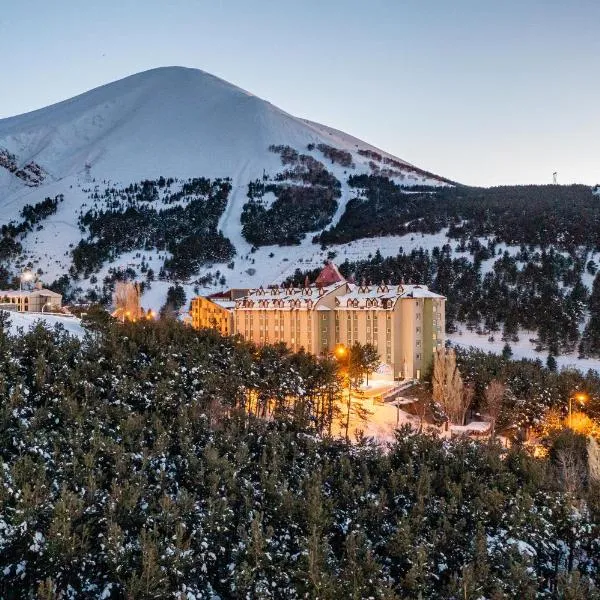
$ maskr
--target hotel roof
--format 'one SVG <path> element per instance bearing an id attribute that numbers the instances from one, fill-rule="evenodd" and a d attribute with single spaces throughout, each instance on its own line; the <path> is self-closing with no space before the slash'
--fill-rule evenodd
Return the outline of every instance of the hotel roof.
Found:
<path id="1" fill-rule="evenodd" d="M 347 286 L 347 282 L 343 281 L 331 285 L 319 287 L 315 285 L 301 288 L 293 287 L 276 286 L 269 288 L 259 288 L 254 290 L 250 290 L 249 294 L 243 298 L 236 300 L 236 308 L 253 309 L 308 309 L 319 308 L 318 301 L 341 286 Z"/>
<path id="2" fill-rule="evenodd" d="M 348 284 L 348 293 L 336 297 L 335 301 L 337 309 L 376 308 L 391 309 L 399 299 L 425 298 L 430 298 L 443 299 L 443 296 L 430 291 L 427 286 L 421 285 L 406 285 L 402 284 L 394 285 L 382 283 L 378 285 L 364 285 Z"/>

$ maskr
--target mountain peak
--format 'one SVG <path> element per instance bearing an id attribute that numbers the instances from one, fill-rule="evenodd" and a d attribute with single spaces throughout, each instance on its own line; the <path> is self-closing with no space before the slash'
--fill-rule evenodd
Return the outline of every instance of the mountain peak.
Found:
<path id="1" fill-rule="evenodd" d="M 55 203 L 57 212 L 44 221 L 43 229 L 26 238 L 25 247 L 35 265 L 57 276 L 69 269 L 68 261 L 86 229 L 79 216 L 89 212 L 113 211 L 124 202 L 140 203 L 125 190 L 157 186 L 159 178 L 164 184 L 137 207 L 141 212 L 173 210 L 172 202 L 181 202 L 182 209 L 190 204 L 183 187 L 201 190 L 216 184 L 220 213 L 206 207 L 201 210 L 212 214 L 211 229 L 214 240 L 227 240 L 239 255 L 249 254 L 252 244 L 296 243 L 341 220 L 348 200 L 357 193 L 348 182 L 352 175 L 382 175 L 407 185 L 445 185 L 448 181 L 420 169 L 344 132 L 293 116 L 234 85 L 201 70 L 176 65 L 147 70 L 91 90 L 83 94 L 39 110 L 0 121 L 0 211 L 7 221 L 17 218 L 24 207 L 60 197 L 65 201 Z M 251 191 L 260 187 L 258 203 L 273 224 L 259 217 L 253 233 L 259 236 L 271 230 L 259 243 L 248 231 L 242 232 L 242 213 L 248 214 Z M 283 194 L 291 229 L 269 208 Z M 142 248 L 132 243 L 137 253 L 155 242 L 149 238 Z M 165 188 L 165 180 L 173 181 L 173 188 Z M 299 222 L 289 215 L 300 213 Z M 207 238 L 195 232 L 200 240 Z"/>

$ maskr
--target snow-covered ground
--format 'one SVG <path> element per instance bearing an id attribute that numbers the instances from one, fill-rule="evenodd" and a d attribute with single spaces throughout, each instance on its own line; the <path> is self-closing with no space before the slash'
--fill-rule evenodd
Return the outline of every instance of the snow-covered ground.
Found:
<path id="1" fill-rule="evenodd" d="M 6 311 L 1 312 L 9 315 L 10 327 L 9 329 L 12 334 L 17 334 L 21 331 L 26 332 L 32 329 L 36 324 L 41 322 L 46 326 L 51 328 L 58 324 L 62 326 L 69 334 L 81 338 L 85 335 L 85 331 L 81 325 L 80 319 L 75 317 L 43 313 L 29 313 Z"/>
<path id="2" fill-rule="evenodd" d="M 501 354 L 506 342 L 502 341 L 502 332 L 495 332 L 493 341 L 489 341 L 489 335 L 480 335 L 469 331 L 461 325 L 455 333 L 447 335 L 447 339 L 451 342 L 452 346 L 473 347 L 489 352 Z M 519 342 L 509 342 L 512 352 L 513 359 L 540 359 L 544 365 L 547 359 L 547 353 L 535 351 L 535 344 L 529 340 L 537 338 L 535 332 L 521 330 L 518 334 Z M 557 362 L 557 366 L 561 368 L 575 368 L 581 371 L 586 371 L 590 369 L 600 371 L 600 359 L 579 359 L 576 352 L 555 357 Z"/>

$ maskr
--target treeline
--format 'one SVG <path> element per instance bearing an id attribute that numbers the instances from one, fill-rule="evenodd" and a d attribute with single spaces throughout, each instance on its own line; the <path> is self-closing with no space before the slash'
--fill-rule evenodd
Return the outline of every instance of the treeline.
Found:
<path id="1" fill-rule="evenodd" d="M 444 442 L 403 430 L 387 450 L 362 442 L 353 446 L 316 434 L 322 427 L 310 397 L 325 393 L 308 373 L 327 364 L 305 355 L 282 355 L 278 348 L 257 349 L 236 338 L 222 338 L 210 331 L 196 332 L 171 321 L 115 325 L 104 312 L 88 317 L 93 332 L 83 342 L 39 327 L 22 336 L 8 336 L 0 323 L 0 454 L 0 525 L 2 530 L 0 595 L 4 598 L 150 598 L 181 597 L 198 599 L 403 598 L 500 597 L 543 598 L 597 598 L 600 562 L 598 496 L 593 487 L 573 493 L 565 491 L 555 471 L 558 463 L 552 459 L 534 459 L 518 447 L 505 451 L 493 445 L 462 441 Z M 269 421 L 254 418 L 266 404 L 260 397 L 282 399 Z"/>
<path id="2" fill-rule="evenodd" d="M 171 187 L 173 181 L 162 178 L 156 181 L 145 181 L 120 190 L 113 188 L 107 189 L 102 196 L 93 199 L 105 201 L 105 208 L 93 207 L 79 217 L 80 228 L 89 232 L 88 238 L 81 240 L 72 252 L 73 262 L 71 275 L 87 277 L 102 267 L 105 262 L 113 259 L 122 253 L 134 250 L 167 250 L 172 256 L 164 262 L 164 273 L 170 277 L 185 279 L 194 274 L 206 262 L 226 262 L 234 256 L 235 249 L 229 240 L 217 229 L 219 219 L 225 210 L 232 183 L 227 179 L 209 180 L 205 178 L 192 179 L 182 184 L 181 191 L 167 193 L 162 199 L 163 203 L 171 204 L 184 200 L 184 202 L 167 208 L 156 208 L 151 205 L 158 197 L 158 189 Z"/>
<path id="3" fill-rule="evenodd" d="M 585 374 L 573 369 L 552 370 L 544 366 L 540 360 L 525 359 L 517 360 L 472 348 L 459 348 L 456 354 L 458 367 L 464 381 L 473 386 L 474 394 L 472 408 L 473 413 L 487 412 L 485 391 L 492 380 L 500 381 L 506 388 L 497 423 L 498 429 L 509 429 L 520 428 L 535 429 L 541 425 L 550 410 L 565 418 L 568 416 L 569 399 L 577 392 L 586 394 L 588 401 L 585 406 L 585 413 L 600 423 L 600 374 L 596 371 L 590 370 Z"/>
<path id="4" fill-rule="evenodd" d="M 350 168 L 354 168 L 354 164 L 352 160 L 352 156 L 350 152 L 333 147 L 319 142 L 316 147 L 320 152 L 334 164 L 336 163 L 343 167 Z M 310 143 L 306 148 L 310 151 L 315 150 L 315 145 Z"/>
<path id="5" fill-rule="evenodd" d="M 321 229 L 329 223 L 338 205 L 337 199 L 341 196 L 341 184 L 322 164 L 310 155 L 300 154 L 290 146 L 269 146 L 270 150 L 279 154 L 283 165 L 289 166 L 284 171 L 275 175 L 271 181 L 267 178 L 250 182 L 248 186 L 248 202 L 244 205 L 241 217 L 242 233 L 245 239 L 255 246 L 274 245 L 290 245 L 299 244 L 307 232 Z M 276 197 L 272 203 L 265 202 L 264 195 L 270 193 Z"/>
<path id="6" fill-rule="evenodd" d="M 319 236 L 318 240 L 324 244 L 342 243 L 365 237 L 406 234 L 412 232 L 435 233 L 449 226 L 449 235 L 454 238 L 494 237 L 498 241 L 513 245 L 555 246 L 568 250 L 581 246 L 591 249 L 600 249 L 600 203 L 588 186 L 579 185 L 561 186 L 555 185 L 503 186 L 488 188 L 477 188 L 462 186 L 435 188 L 416 193 L 395 183 L 390 178 L 371 175 L 352 175 L 348 183 L 357 190 L 357 197 L 350 200 L 342 217 L 337 225 Z"/>

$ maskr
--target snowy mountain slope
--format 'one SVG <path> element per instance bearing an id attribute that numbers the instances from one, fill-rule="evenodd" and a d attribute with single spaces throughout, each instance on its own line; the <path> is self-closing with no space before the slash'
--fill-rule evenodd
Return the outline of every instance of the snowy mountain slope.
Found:
<path id="1" fill-rule="evenodd" d="M 358 147 L 375 150 L 385 156 L 391 156 L 341 132 L 296 118 L 249 93 L 199 70 L 171 67 L 147 71 L 101 87 L 69 100 L 27 114 L 0 120 L 0 146 L 15 154 L 22 163 L 34 160 L 50 173 L 55 180 L 83 172 L 88 163 L 92 177 L 123 181 L 155 177 L 159 172 L 182 178 L 202 174 L 213 177 L 235 177 L 248 161 L 253 178 L 260 176 L 264 170 L 279 168 L 277 157 L 269 154 L 267 149 L 270 144 L 287 144 L 302 151 L 310 143 L 327 143 L 353 152 Z"/>
<path id="2" fill-rule="evenodd" d="M 241 255 L 251 248 L 241 237 L 240 217 L 246 198 L 248 182 L 267 174 L 273 175 L 282 169 L 280 157 L 267 149 L 271 144 L 284 144 L 319 159 L 344 185 L 349 172 L 370 172 L 369 158 L 358 154 L 358 150 L 374 152 L 404 167 L 405 183 L 444 185 L 446 180 L 419 170 L 409 164 L 342 132 L 292 116 L 249 93 L 207 73 L 193 69 L 170 67 L 144 72 L 98 88 L 66 101 L 26 114 L 0 120 L 0 150 L 14 156 L 19 166 L 35 163 L 44 170 L 45 178 L 38 187 L 31 187 L 0 165 L 0 220 L 4 223 L 16 219 L 23 206 L 62 193 L 65 199 L 58 212 L 44 221 L 44 231 L 24 239 L 23 244 L 28 256 L 38 256 L 43 269 L 57 276 L 68 264 L 68 247 L 82 237 L 78 232 L 76 213 L 90 199 L 85 191 L 93 181 L 122 186 L 161 175 L 183 179 L 191 177 L 229 177 L 233 181 L 229 203 L 218 224 L 226 237 L 230 238 Z M 306 151 L 309 145 L 326 144 L 351 153 L 355 168 L 347 169 L 326 160 L 318 150 Z M 333 222 L 341 216 L 348 198 L 348 192 L 345 186 Z"/>

